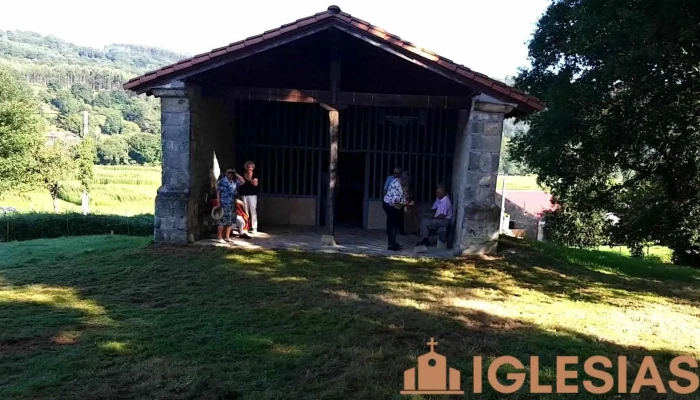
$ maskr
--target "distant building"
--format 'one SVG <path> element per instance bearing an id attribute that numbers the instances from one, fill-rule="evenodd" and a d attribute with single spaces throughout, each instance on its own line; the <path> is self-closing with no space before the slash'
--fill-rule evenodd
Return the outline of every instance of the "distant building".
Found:
<path id="1" fill-rule="evenodd" d="M 556 206 L 551 203 L 552 196 L 544 191 L 540 190 L 510 190 L 506 189 L 506 194 L 505 213 L 510 216 L 510 229 L 521 230 L 525 230 L 525 237 L 532 239 L 536 239 L 538 225 L 542 218 L 543 212 L 556 209 Z M 499 189 L 496 194 L 497 203 L 500 207 L 502 191 Z"/>
<path id="2" fill-rule="evenodd" d="M 51 131 L 46 134 L 46 140 L 45 145 L 52 145 L 58 142 L 63 142 L 67 144 L 75 144 L 80 142 L 81 140 L 80 136 L 71 132 L 63 131 L 65 132 L 57 131 Z"/>

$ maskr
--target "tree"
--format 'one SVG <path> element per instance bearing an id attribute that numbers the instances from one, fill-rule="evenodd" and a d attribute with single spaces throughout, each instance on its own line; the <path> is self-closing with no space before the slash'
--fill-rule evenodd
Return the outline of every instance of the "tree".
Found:
<path id="1" fill-rule="evenodd" d="M 161 162 L 162 156 L 161 140 L 160 136 L 154 135 L 153 134 L 139 133 L 130 137 L 128 142 L 129 146 L 129 157 L 140 164 L 156 164 Z"/>
<path id="2" fill-rule="evenodd" d="M 124 107 L 122 111 L 123 117 L 126 121 L 130 121 L 138 124 L 143 122 L 144 115 L 144 111 L 141 105 L 137 102 L 134 102 Z"/>
<path id="3" fill-rule="evenodd" d="M 49 192 L 53 200 L 54 212 L 58 213 L 58 197 L 61 183 L 71 178 L 75 171 L 75 162 L 67 147 L 60 142 L 55 143 L 57 144 L 41 146 L 36 152 L 36 156 L 37 163 L 34 171 L 36 175 L 35 179 L 43 184 L 43 185 Z"/>
<path id="4" fill-rule="evenodd" d="M 602 212 L 581 213 L 565 205 L 552 211 L 546 211 L 543 216 L 546 222 L 544 228 L 544 232 L 547 240 L 561 245 L 582 248 L 590 248 L 609 243 L 611 226 L 611 223 Z"/>
<path id="5" fill-rule="evenodd" d="M 81 101 L 77 100 L 69 91 L 65 90 L 59 90 L 51 100 L 51 104 L 59 110 L 61 114 L 66 115 L 81 112 L 84 106 Z"/>
<path id="6" fill-rule="evenodd" d="M 517 86 L 542 99 L 548 110 L 526 117 L 530 127 L 529 134 L 513 138 L 512 156 L 533 168 L 542 183 L 549 187 L 558 203 L 567 205 L 577 212 L 611 212 L 619 215 L 618 229 L 632 234 L 618 235 L 631 243 L 643 239 L 651 239 L 674 248 L 675 262 L 700 266 L 700 228 L 696 222 L 700 212 L 700 49 L 697 39 L 700 35 L 700 13 L 691 3 L 679 1 L 632 0 L 554 0 L 540 20 L 529 47 L 532 68 L 522 71 L 516 79 Z M 641 238 L 639 228 L 645 224 L 654 237 Z"/>
<path id="7" fill-rule="evenodd" d="M 89 193 L 90 189 L 90 185 L 94 176 L 93 165 L 98 161 L 96 145 L 93 139 L 89 137 L 83 139 L 77 147 L 76 156 L 77 170 L 78 178 L 84 191 Z"/>
<path id="8" fill-rule="evenodd" d="M 115 110 L 109 110 L 106 114 L 106 119 L 104 124 L 102 127 L 102 133 L 112 135 L 121 133 L 123 126 L 124 122 L 121 115 L 122 114 Z"/>
<path id="9" fill-rule="evenodd" d="M 82 133 L 83 127 L 83 113 L 73 113 L 59 119 L 58 121 L 60 127 L 70 132 L 78 134 Z"/>
<path id="10" fill-rule="evenodd" d="M 71 93 L 76 99 L 80 99 L 87 104 L 91 104 L 93 102 L 94 94 L 93 89 L 82 83 L 74 83 L 71 87 Z"/>
<path id="11" fill-rule="evenodd" d="M 122 126 L 121 133 L 125 135 L 127 135 L 141 133 L 141 129 L 140 128 L 136 123 L 128 121 L 124 121 Z"/>
<path id="12" fill-rule="evenodd" d="M 31 182 L 31 178 L 27 171 L 32 168 L 35 162 L 32 150 L 41 145 L 42 138 L 41 134 L 45 128 L 38 114 L 38 106 L 32 97 L 31 89 L 21 82 L 7 69 L 0 64 L 0 194 L 25 187 Z"/>
<path id="13" fill-rule="evenodd" d="M 97 148 L 97 153 L 100 164 L 107 165 L 112 165 L 127 164 L 129 148 L 127 141 L 120 137 L 108 137 L 98 143 Z"/>

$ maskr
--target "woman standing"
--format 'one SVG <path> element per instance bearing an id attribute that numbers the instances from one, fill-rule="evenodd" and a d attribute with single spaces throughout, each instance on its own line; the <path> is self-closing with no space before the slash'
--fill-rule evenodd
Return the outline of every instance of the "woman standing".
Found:
<path id="1" fill-rule="evenodd" d="M 219 180 L 217 184 L 217 198 L 223 210 L 223 217 L 218 224 L 218 241 L 222 243 L 229 242 L 234 220 L 234 218 L 239 228 L 239 236 L 243 238 L 250 238 L 243 230 L 243 227 L 235 215 L 234 204 L 236 193 L 240 185 L 244 182 L 244 178 L 237 174 L 235 169 L 227 169 L 224 177 Z"/>
<path id="2" fill-rule="evenodd" d="M 405 190 L 409 181 L 409 176 L 407 172 L 403 172 L 400 178 L 395 180 L 390 184 L 383 201 L 383 208 L 387 216 L 387 226 L 386 230 L 388 237 L 388 250 L 397 251 L 401 250 L 402 246 L 396 241 L 397 234 L 403 222 L 404 215 L 403 208 L 407 205 L 412 205 L 413 201 L 407 201 Z"/>
<path id="3" fill-rule="evenodd" d="M 251 161 L 247 161 L 244 166 L 244 175 L 243 173 L 244 182 L 241 186 L 240 191 L 241 198 L 244 204 L 251 223 L 252 233 L 257 233 L 258 224 L 257 213 L 257 209 L 258 179 L 257 174 L 254 174 L 255 164 Z"/>

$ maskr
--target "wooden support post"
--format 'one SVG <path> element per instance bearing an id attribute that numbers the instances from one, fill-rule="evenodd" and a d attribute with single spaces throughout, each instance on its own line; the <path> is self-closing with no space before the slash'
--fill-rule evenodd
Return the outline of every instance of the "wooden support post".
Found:
<path id="1" fill-rule="evenodd" d="M 329 111 L 329 182 L 327 198 L 326 235 L 322 238 L 322 242 L 327 245 L 335 245 L 334 228 L 334 223 L 335 201 L 337 190 L 337 175 L 338 153 L 339 131 L 339 113 L 338 108 L 333 106 L 337 103 L 340 83 L 341 65 L 341 60 L 337 34 L 335 30 L 329 30 L 331 46 L 330 51 L 330 88 L 332 105 L 321 105 Z"/>
<path id="2" fill-rule="evenodd" d="M 334 223 L 335 201 L 337 190 L 337 174 L 338 152 L 338 141 L 339 137 L 338 133 L 339 127 L 339 113 L 336 109 L 329 111 L 329 132 L 330 136 L 329 161 L 329 181 L 327 207 L 327 219 L 326 233 L 330 236 L 334 236 Z"/>

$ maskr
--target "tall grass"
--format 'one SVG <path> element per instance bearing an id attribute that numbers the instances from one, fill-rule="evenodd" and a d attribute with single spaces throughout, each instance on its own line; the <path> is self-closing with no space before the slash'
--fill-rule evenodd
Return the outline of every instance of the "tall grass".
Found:
<path id="1" fill-rule="evenodd" d="M 95 166 L 94 173 L 94 178 L 91 183 L 90 198 L 90 212 L 100 214 L 117 214 L 121 215 L 152 214 L 154 210 L 154 204 L 156 193 L 161 181 L 161 167 L 125 166 Z M 52 200 L 47 191 L 42 188 L 38 188 L 30 192 L 9 194 L 0 198 L 0 206 L 11 206 L 22 212 L 38 211 L 53 212 Z M 79 181 L 69 181 L 61 183 L 59 194 L 59 212 L 80 212 L 82 201 L 82 190 Z"/>

